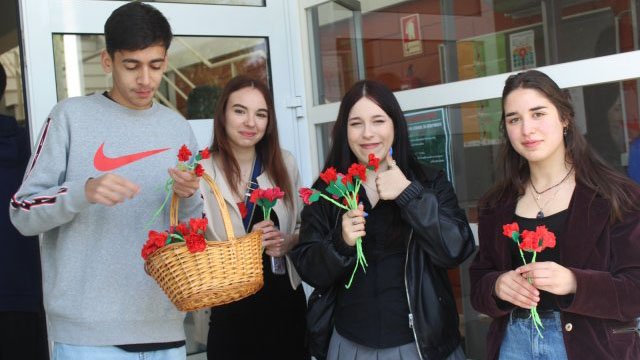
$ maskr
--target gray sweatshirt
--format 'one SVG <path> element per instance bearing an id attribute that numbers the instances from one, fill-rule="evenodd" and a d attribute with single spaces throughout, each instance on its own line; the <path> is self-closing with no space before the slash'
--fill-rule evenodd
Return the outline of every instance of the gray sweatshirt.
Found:
<path id="1" fill-rule="evenodd" d="M 197 144 L 188 122 L 174 111 L 155 103 L 147 110 L 131 110 L 99 94 L 89 96 L 67 99 L 55 106 L 41 132 L 38 144 L 28 165 L 22 185 L 11 201 L 10 214 L 13 224 L 24 235 L 44 234 L 41 251 L 45 308 L 50 322 L 50 339 L 58 342 L 77 345 L 114 345 L 176 341 L 185 339 L 183 325 L 184 313 L 179 312 L 155 282 L 144 270 L 141 249 L 147 237 L 144 226 L 165 198 L 164 184 L 169 177 L 167 169 L 176 165 L 178 148 L 184 143 L 195 152 Z M 112 207 L 89 203 L 85 196 L 85 184 L 89 177 L 98 177 L 108 172 L 119 175 L 139 185 L 141 190 L 134 198 Z M 202 216 L 200 193 L 181 201 L 181 220 Z M 160 232 L 169 228 L 168 206 L 151 228 Z"/>

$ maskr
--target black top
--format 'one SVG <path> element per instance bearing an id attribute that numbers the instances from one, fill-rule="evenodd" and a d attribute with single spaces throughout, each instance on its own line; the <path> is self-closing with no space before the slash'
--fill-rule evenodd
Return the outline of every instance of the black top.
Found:
<path id="1" fill-rule="evenodd" d="M 547 248 L 540 252 L 536 256 L 536 262 L 550 261 L 560 263 L 560 251 L 557 243 L 562 240 L 560 236 L 565 224 L 568 214 L 568 209 L 540 219 L 534 218 L 524 218 L 514 214 L 514 221 L 518 223 L 521 235 L 524 230 L 535 231 L 537 226 L 546 226 L 549 231 L 553 232 L 556 236 L 556 246 L 553 248 Z M 540 301 L 537 307 L 538 310 L 555 310 L 559 311 L 559 307 L 556 301 L 556 295 L 540 290 Z M 510 249 L 513 269 L 523 266 L 523 262 L 515 242 L 510 240 Z M 524 257 L 529 264 L 532 258 L 533 253 L 529 252 L 523 251 Z"/>
<path id="2" fill-rule="evenodd" d="M 385 348 L 403 345 L 414 341 L 413 333 L 409 325 L 409 309 L 404 278 L 404 271 L 406 256 L 406 242 L 409 236 L 410 226 L 402 220 L 400 229 L 389 227 L 393 219 L 400 216 L 400 209 L 394 201 L 380 200 L 372 210 L 363 188 L 359 196 L 368 215 L 365 226 L 366 235 L 363 239 L 363 249 L 368 265 L 365 273 L 358 269 L 350 289 L 346 289 L 342 284 L 346 284 L 351 276 L 351 270 L 345 275 L 343 281 L 339 282 L 335 314 L 335 327 L 340 335 L 359 344 L 374 348 Z"/>

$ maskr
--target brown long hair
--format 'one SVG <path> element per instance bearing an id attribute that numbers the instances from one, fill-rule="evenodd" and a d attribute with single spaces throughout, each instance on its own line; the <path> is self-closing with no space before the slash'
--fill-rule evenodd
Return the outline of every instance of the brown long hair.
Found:
<path id="1" fill-rule="evenodd" d="M 513 194 L 523 195 L 530 178 L 530 172 L 528 161 L 515 151 L 508 138 L 505 123 L 505 117 L 504 106 L 507 96 L 513 91 L 520 88 L 536 90 L 547 98 L 556 107 L 566 129 L 566 134 L 564 138 L 565 152 L 565 161 L 574 167 L 576 180 L 591 189 L 599 195 L 611 203 L 610 222 L 620 221 L 624 213 L 630 211 L 638 211 L 640 207 L 637 202 L 638 185 L 606 163 L 590 146 L 577 128 L 574 118 L 574 110 L 568 93 L 561 90 L 555 82 L 544 73 L 534 70 L 530 70 L 511 76 L 506 80 L 502 95 L 502 114 L 500 129 L 503 136 L 503 141 L 500 151 L 496 185 L 491 188 L 480 200 L 480 208 L 490 208 Z"/>
<path id="2" fill-rule="evenodd" d="M 292 186 L 287 169 L 285 165 L 279 143 L 276 118 L 273 99 L 268 88 L 262 81 L 244 75 L 240 75 L 233 78 L 226 84 L 216 105 L 214 120 L 213 141 L 210 148 L 212 154 L 221 156 L 222 169 L 228 184 L 237 184 L 240 180 L 240 170 L 239 165 L 231 149 L 230 141 L 225 129 L 226 125 L 225 113 L 229 97 L 234 92 L 249 87 L 257 89 L 263 96 L 268 108 L 268 121 L 264 136 L 255 146 L 257 153 L 260 157 L 263 167 L 275 186 L 280 187 L 285 193 L 284 199 L 289 207 L 293 207 L 293 199 Z M 236 196 L 243 197 L 237 191 L 236 186 L 231 186 L 231 190 Z"/>

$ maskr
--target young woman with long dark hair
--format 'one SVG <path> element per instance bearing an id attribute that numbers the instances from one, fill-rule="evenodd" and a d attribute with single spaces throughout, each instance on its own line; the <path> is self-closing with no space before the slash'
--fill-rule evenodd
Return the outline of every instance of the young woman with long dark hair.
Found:
<path id="1" fill-rule="evenodd" d="M 300 206 L 296 196 L 299 185 L 299 174 L 294 157 L 288 152 L 280 148 L 273 99 L 265 83 L 246 76 L 237 76 L 227 83 L 217 104 L 214 119 L 213 143 L 210 148 L 211 159 L 200 161 L 204 169 L 215 181 L 227 203 L 234 229 L 234 233 L 239 236 L 258 229 L 262 230 L 265 252 L 263 256 L 264 286 L 258 293 L 234 303 L 212 308 L 207 350 L 209 359 L 255 359 L 259 358 L 288 359 L 308 359 L 304 332 L 306 303 L 299 277 L 287 256 L 290 249 L 298 242 L 299 212 Z M 209 220 L 206 234 L 208 240 L 227 240 L 219 208 L 212 192 L 205 182 L 201 182 L 205 214 Z M 271 213 L 271 220 L 265 220 L 262 211 L 249 201 L 250 193 L 257 188 L 271 188 L 277 185 L 285 194 L 284 199 L 277 202 Z"/>
<path id="2" fill-rule="evenodd" d="M 324 168 L 334 167 L 339 172 L 346 173 L 351 163 L 367 163 L 370 153 L 381 159 L 377 173 L 369 170 L 359 194 L 360 208 L 346 212 L 326 201 L 319 201 L 303 208 L 300 242 L 290 254 L 303 280 L 316 288 L 309 304 L 320 304 L 316 299 L 334 294 L 333 300 L 317 314 L 318 323 L 309 323 L 311 351 L 316 358 L 343 359 L 464 359 L 458 327 L 458 313 L 446 270 L 456 266 L 473 253 L 474 241 L 463 210 L 459 208 L 454 191 L 444 172 L 431 166 L 420 164 L 411 151 L 407 126 L 402 110 L 390 89 L 375 81 L 365 80 L 356 83 L 343 97 L 333 132 L 332 145 Z M 349 289 L 344 286 L 350 278 L 356 259 L 355 240 L 362 236 L 364 254 L 369 264 L 365 272 L 358 270 Z M 313 188 L 322 189 L 327 185 L 318 179 Z M 310 314 L 316 313 L 315 305 L 310 305 Z"/>
<path id="3" fill-rule="evenodd" d="M 632 181 L 609 166 L 592 150 L 576 126 L 573 107 L 568 96 L 546 74 L 533 70 L 510 76 L 506 81 L 502 98 L 503 111 L 501 124 L 504 137 L 496 185 L 481 199 L 479 225 L 480 250 L 470 269 L 473 307 L 494 318 L 488 337 L 488 359 L 637 359 L 640 355 L 640 339 L 634 330 L 636 317 L 640 316 L 640 235 L 640 189 Z M 540 252 L 533 264 L 523 265 L 516 243 L 503 235 L 503 224 L 518 223 L 520 231 L 536 231 L 538 226 L 544 226 L 556 235 L 556 246 Z M 543 325 L 540 337 L 533 324 L 529 310 L 535 306 Z M 528 263 L 531 255 L 525 253 Z"/>

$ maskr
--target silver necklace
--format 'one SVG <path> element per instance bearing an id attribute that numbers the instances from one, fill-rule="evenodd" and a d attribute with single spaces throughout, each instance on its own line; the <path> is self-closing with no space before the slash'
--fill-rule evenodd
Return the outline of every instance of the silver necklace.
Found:
<path id="1" fill-rule="evenodd" d="M 536 219 L 543 219 L 545 216 L 543 209 L 545 207 L 549 204 L 549 202 L 555 198 L 561 188 L 557 186 L 562 183 L 562 182 L 558 184 L 553 187 L 557 187 L 556 191 L 553 194 L 541 207 L 539 203 L 538 204 L 539 195 L 541 194 L 538 194 L 538 199 L 536 199 L 536 196 L 531 192 L 532 197 L 536 205 L 539 209 L 539 210 L 536 216 Z M 533 184 L 531 184 L 532 186 L 532 190 L 533 188 Z"/>
<path id="2" fill-rule="evenodd" d="M 561 181 L 554 185 L 544 190 L 539 192 L 535 187 L 532 180 L 530 180 L 530 183 L 534 192 L 535 192 L 537 196 L 537 200 L 539 200 L 542 194 L 552 189 L 557 187 L 565 181 L 573 171 L 573 166 L 572 166 L 568 173 L 567 173 Z"/>

